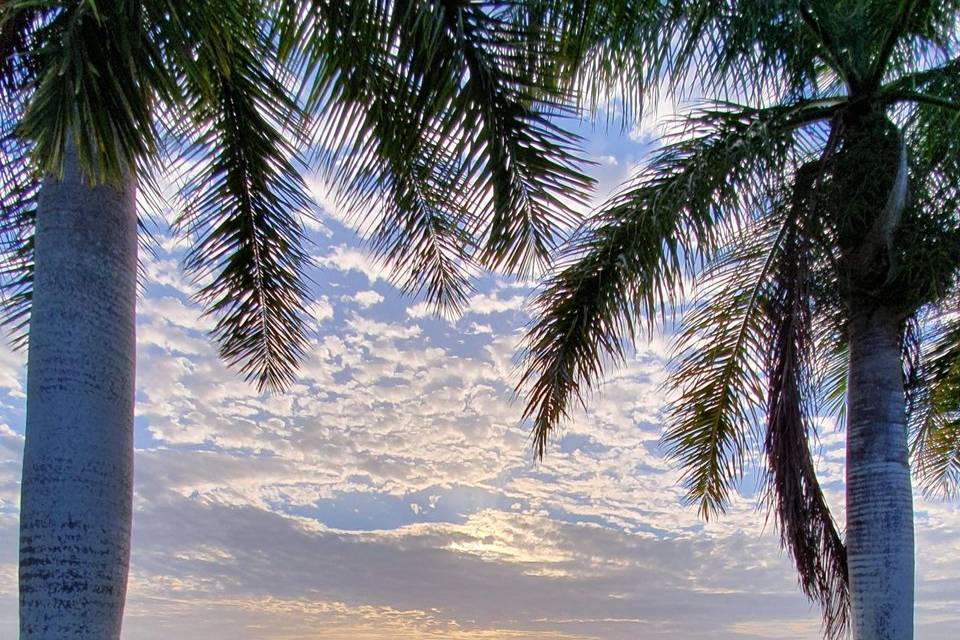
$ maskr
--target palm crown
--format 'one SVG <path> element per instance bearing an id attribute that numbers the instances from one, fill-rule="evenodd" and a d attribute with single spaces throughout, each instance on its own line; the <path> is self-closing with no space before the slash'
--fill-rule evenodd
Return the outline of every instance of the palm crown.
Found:
<path id="1" fill-rule="evenodd" d="M 216 320 L 213 332 L 224 360 L 262 388 L 288 385 L 307 350 L 308 248 L 302 218 L 312 206 L 300 170 L 319 163 L 349 209 L 365 219 L 375 251 L 391 265 L 401 286 L 422 294 L 441 311 L 457 312 L 465 302 L 474 270 L 487 265 L 522 272 L 546 261 L 560 227 L 573 221 L 573 206 L 590 181 L 579 169 L 574 137 L 558 126 L 556 117 L 573 112 L 567 101 L 572 87 L 558 72 L 571 65 L 554 15 L 538 3 L 461 0 L 364 1 L 308 0 L 13 0 L 1 4 L 0 31 L 0 250 L 3 254 L 1 317 L 22 345 L 30 332 L 27 411 L 20 509 L 20 624 L 22 637 L 119 638 L 129 562 L 132 492 L 137 186 L 141 218 L 166 207 L 167 181 L 177 186 L 175 231 L 193 240 L 184 265 L 199 283 L 198 299 Z"/>
<path id="2" fill-rule="evenodd" d="M 569 113 L 565 89 L 552 79 L 560 60 L 550 32 L 528 4 L 471 2 L 357 2 L 286 0 L 105 2 L 16 0 L 4 4 L 0 27 L 0 78 L 3 151 L 0 221 L 4 254 L 4 319 L 21 344 L 26 341 L 32 281 L 32 232 L 36 196 L 43 173 L 60 174 L 66 147 L 72 144 L 90 182 L 107 182 L 130 170 L 140 177 L 144 215 L 170 204 L 161 199 L 158 178 L 178 184 L 176 230 L 194 239 L 184 267 L 202 283 L 197 297 L 217 320 L 214 332 L 223 358 L 261 386 L 281 387 L 292 380 L 307 344 L 308 253 L 301 217 L 312 205 L 300 173 L 309 162 L 321 165 L 349 208 L 366 219 L 374 250 L 394 267 L 398 282 L 448 312 L 460 310 L 470 290 L 470 278 L 480 265 L 524 271 L 547 259 L 559 227 L 573 220 L 572 206 L 590 181 L 578 168 L 574 137 L 555 124 L 555 116 Z"/>
<path id="3" fill-rule="evenodd" d="M 861 308 L 887 307 L 900 321 L 915 470 L 927 488 L 951 491 L 960 477 L 960 346 L 956 308 L 960 245 L 958 206 L 960 175 L 960 68 L 957 3 L 923 1 L 740 0 L 734 1 L 607 3 L 592 14 L 598 39 L 596 59 L 633 52 L 644 64 L 627 76 L 647 83 L 649 91 L 677 92 L 696 84 L 707 98 L 681 121 L 683 131 L 655 152 L 648 164 L 579 229 L 535 299 L 539 316 L 527 334 L 523 383 L 538 456 L 543 456 L 549 435 L 600 380 L 607 362 L 624 360 L 626 343 L 684 307 L 669 383 L 675 395 L 667 411 L 664 445 L 682 469 L 687 498 L 707 517 L 722 511 L 754 445 L 766 456 L 767 498 L 780 526 L 782 542 L 794 558 L 803 590 L 822 606 L 828 635 L 842 635 L 848 623 L 847 560 L 844 545 L 816 479 L 808 442 L 816 417 L 831 413 L 842 419 L 847 367 L 847 328 Z M 682 297 L 687 278 L 696 282 L 692 298 Z M 622 49 L 607 53 L 611 41 Z"/>

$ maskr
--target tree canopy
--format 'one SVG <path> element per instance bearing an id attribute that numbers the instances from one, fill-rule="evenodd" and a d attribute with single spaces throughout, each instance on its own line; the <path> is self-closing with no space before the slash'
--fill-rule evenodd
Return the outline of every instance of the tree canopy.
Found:
<path id="1" fill-rule="evenodd" d="M 764 495 L 780 527 L 782 543 L 796 562 L 803 591 L 822 606 L 828 635 L 841 636 L 848 622 L 847 569 L 843 543 L 818 484 L 808 443 L 823 416 L 843 420 L 847 323 L 856 310 L 850 300 L 892 305 L 903 320 L 904 373 L 908 391 L 915 471 L 923 488 L 955 492 L 960 473 L 956 280 L 960 269 L 959 149 L 960 136 L 958 2 L 793 0 L 598 3 L 593 57 L 611 63 L 631 55 L 643 64 L 627 68 L 626 75 L 642 85 L 646 99 L 670 93 L 697 103 L 679 121 L 680 132 L 661 146 L 639 172 L 581 226 L 534 299 L 537 318 L 526 336 L 523 383 L 538 457 L 544 455 L 550 435 L 599 384 L 609 364 L 623 362 L 633 341 L 679 315 L 663 444 L 680 467 L 687 498 L 708 518 L 722 512 L 754 452 L 763 453 L 767 480 Z"/>
<path id="2" fill-rule="evenodd" d="M 309 250 L 301 218 L 313 208 L 302 174 L 311 167 L 321 166 L 348 209 L 363 219 L 375 252 L 394 268 L 395 279 L 404 289 L 421 294 L 440 311 L 455 313 L 463 307 L 477 269 L 489 266 L 522 273 L 546 262 L 563 228 L 575 223 L 575 208 L 591 185 L 576 147 L 578 140 L 559 121 L 574 114 L 570 86 L 557 80 L 565 62 L 556 24 L 546 6 L 536 2 L 273 0 L 106 2 L 91 0 L 8 0 L 0 18 L 0 90 L 2 94 L 2 175 L 0 219 L 3 253 L 4 321 L 22 345 L 27 338 L 32 270 L 32 224 L 41 176 L 60 173 L 65 146 L 74 145 L 91 183 L 106 182 L 130 170 L 138 173 L 144 218 L 171 207 L 177 212 L 174 229 L 193 243 L 184 267 L 199 283 L 198 299 L 217 322 L 213 333 L 225 361 L 262 387 L 282 388 L 292 380 L 306 350 Z M 161 185 L 174 182 L 177 194 L 170 202 Z"/>

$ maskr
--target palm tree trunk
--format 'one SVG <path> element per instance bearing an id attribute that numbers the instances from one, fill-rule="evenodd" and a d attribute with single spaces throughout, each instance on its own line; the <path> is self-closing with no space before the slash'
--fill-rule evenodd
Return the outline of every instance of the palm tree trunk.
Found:
<path id="1" fill-rule="evenodd" d="M 62 181 L 47 177 L 40 192 L 36 232 L 36 267 L 29 341 L 26 434 L 21 495 L 20 562 L 20 640 L 118 640 L 120 635 L 129 561 L 132 502 L 133 441 L 132 437 L 135 367 L 135 309 L 137 262 L 136 179 L 128 176 L 118 184 L 90 188 L 79 172 L 74 151 L 68 148 Z"/>
<path id="2" fill-rule="evenodd" d="M 909 465 L 899 317 L 882 308 L 869 312 L 861 311 L 851 319 L 849 330 L 850 343 L 846 480 L 847 524 L 846 537 L 854 640 L 908 640 L 913 637 L 914 559 L 912 491 Z"/>

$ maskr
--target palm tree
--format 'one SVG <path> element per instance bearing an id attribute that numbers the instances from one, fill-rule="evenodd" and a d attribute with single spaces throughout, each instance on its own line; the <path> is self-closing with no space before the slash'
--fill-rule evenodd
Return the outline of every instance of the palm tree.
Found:
<path id="1" fill-rule="evenodd" d="M 261 388 L 280 389 L 291 381 L 307 349 L 308 255 L 301 219 L 311 204 L 299 171 L 308 159 L 321 163 L 350 206 L 369 221 L 374 250 L 394 267 L 397 281 L 447 311 L 458 311 L 469 293 L 471 274 L 484 265 L 520 271 L 543 261 L 553 246 L 555 227 L 573 216 L 568 204 L 589 184 L 571 147 L 577 141 L 553 121 L 566 110 L 561 86 L 548 81 L 557 51 L 542 24 L 515 3 L 305 0 L 14 0 L 3 2 L 0 18 L 0 76 L 2 136 L 0 199 L 4 319 L 19 345 L 29 342 L 26 440 L 21 493 L 20 616 L 21 639 L 119 639 L 130 550 L 137 254 L 144 219 L 163 207 L 161 179 L 178 183 L 176 231 L 193 239 L 184 267 L 200 282 L 197 298 L 217 322 L 212 332 L 224 360 Z"/>
<path id="2" fill-rule="evenodd" d="M 721 514 L 753 450 L 765 456 L 766 500 L 779 526 L 781 542 L 793 558 L 802 590 L 823 609 L 826 636 L 841 637 L 849 628 L 857 640 L 906 639 L 913 635 L 914 551 L 910 451 L 922 487 L 951 492 L 960 478 L 960 287 L 960 72 L 960 3 L 940 0 L 692 0 L 589 4 L 585 44 L 594 33 L 593 60 L 613 66 L 626 55 L 641 60 L 642 71 L 626 70 L 629 79 L 647 84 L 647 98 L 696 86 L 705 98 L 681 120 L 683 132 L 656 151 L 643 169 L 579 228 L 534 300 L 538 316 L 526 337 L 524 381 L 538 456 L 543 456 L 550 434 L 599 382 L 608 363 L 622 361 L 630 340 L 683 312 L 672 366 L 664 445 L 681 469 L 687 499 L 707 518 Z M 846 529 L 841 536 L 819 485 L 809 445 L 817 417 L 832 414 L 846 424 Z"/>

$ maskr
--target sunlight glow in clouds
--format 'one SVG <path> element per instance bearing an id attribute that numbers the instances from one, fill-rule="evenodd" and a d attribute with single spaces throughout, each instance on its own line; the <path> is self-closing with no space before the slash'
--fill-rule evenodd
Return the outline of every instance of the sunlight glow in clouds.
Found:
<path id="1" fill-rule="evenodd" d="M 483 278 L 462 319 L 437 319 L 422 305 L 401 295 L 334 210 L 311 230 L 317 265 L 313 349 L 296 385 L 285 395 L 261 395 L 223 367 L 205 334 L 211 324 L 189 300 L 193 289 L 177 268 L 184 248 L 168 242 L 145 261 L 146 291 L 139 303 L 136 487 L 133 564 L 124 637 L 129 640 L 346 639 L 451 640 L 697 638 L 818 638 L 818 615 L 799 593 L 791 566 L 757 506 L 752 476 L 726 517 L 705 524 L 681 504 L 676 475 L 657 448 L 667 345 L 662 339 L 642 347 L 554 442 L 543 465 L 533 465 L 528 434 L 518 420 L 522 406 L 511 398 L 516 379 L 514 352 L 526 323 L 527 284 L 494 277 Z M 956 503 L 929 502 L 917 497 L 918 638 L 952 638 L 960 621 L 960 513 Z M 24 403 L 24 357 L 0 350 L 0 637 L 15 637 L 17 520 Z M 614 135 L 591 137 L 589 153 L 605 160 L 595 167 L 601 197 L 613 189 L 645 152 L 644 144 Z M 843 438 L 825 425 L 817 460 L 834 507 L 842 505 Z"/>

